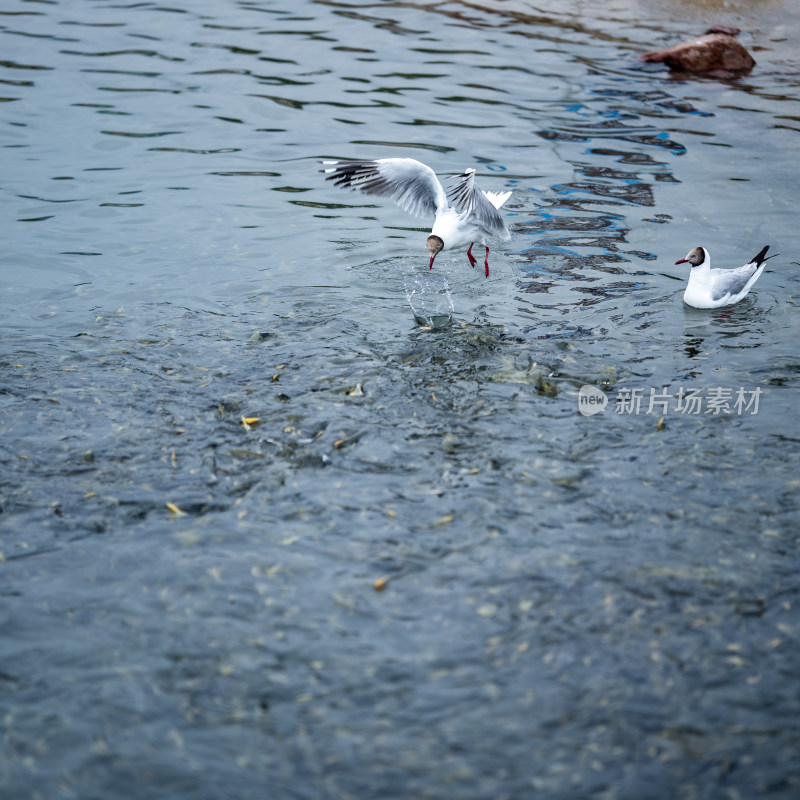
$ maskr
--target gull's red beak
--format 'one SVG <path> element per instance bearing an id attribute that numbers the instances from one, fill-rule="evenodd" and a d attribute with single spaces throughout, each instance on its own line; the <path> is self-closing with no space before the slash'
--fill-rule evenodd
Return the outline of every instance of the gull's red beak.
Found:
<path id="1" fill-rule="evenodd" d="M 427 237 L 426 246 L 430 254 L 430 259 L 429 270 L 433 270 L 432 269 L 436 255 L 444 248 L 444 243 L 440 236 L 432 234 Z"/>
<path id="2" fill-rule="evenodd" d="M 675 265 L 678 265 L 684 263 L 688 263 L 686 258 L 682 258 L 675 262 Z"/>

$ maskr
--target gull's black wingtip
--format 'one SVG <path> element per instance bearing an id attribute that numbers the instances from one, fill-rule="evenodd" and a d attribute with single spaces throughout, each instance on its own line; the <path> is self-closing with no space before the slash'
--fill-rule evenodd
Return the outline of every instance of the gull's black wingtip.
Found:
<path id="1" fill-rule="evenodd" d="M 767 245 L 753 258 L 751 263 L 755 263 L 758 267 L 766 258 L 766 254 L 769 248 L 769 245 Z"/>

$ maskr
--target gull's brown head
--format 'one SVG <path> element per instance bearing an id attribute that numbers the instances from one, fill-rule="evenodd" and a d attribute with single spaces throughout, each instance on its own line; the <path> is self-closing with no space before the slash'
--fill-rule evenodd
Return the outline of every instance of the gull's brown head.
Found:
<path id="1" fill-rule="evenodd" d="M 432 269 L 435 257 L 444 247 L 444 242 L 439 236 L 431 234 L 427 237 L 426 246 L 430 253 L 430 264 L 429 269 Z"/>
<path id="2" fill-rule="evenodd" d="M 676 265 L 684 263 L 690 263 L 694 268 L 704 263 L 706 257 L 706 253 L 703 247 L 698 246 L 690 251 L 685 257 L 676 261 Z"/>

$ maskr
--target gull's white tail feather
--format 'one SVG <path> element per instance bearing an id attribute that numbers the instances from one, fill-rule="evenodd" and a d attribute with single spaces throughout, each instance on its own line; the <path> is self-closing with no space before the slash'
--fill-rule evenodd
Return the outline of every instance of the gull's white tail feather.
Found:
<path id="1" fill-rule="evenodd" d="M 509 189 L 509 191 L 496 192 L 492 191 L 484 191 L 485 195 L 495 208 L 498 209 L 508 200 L 512 193 Z"/>

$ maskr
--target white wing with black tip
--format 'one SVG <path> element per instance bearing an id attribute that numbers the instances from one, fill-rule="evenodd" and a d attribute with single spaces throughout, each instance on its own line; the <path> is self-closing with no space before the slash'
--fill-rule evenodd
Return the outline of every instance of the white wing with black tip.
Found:
<path id="1" fill-rule="evenodd" d="M 443 188 L 436 175 L 430 167 L 414 159 L 406 158 L 389 158 L 377 160 L 323 161 L 327 180 L 333 180 L 335 185 L 390 199 L 410 214 L 420 217 L 433 217 L 447 209 L 447 198 Z"/>
<path id="2" fill-rule="evenodd" d="M 766 259 L 767 245 L 755 257 L 751 262 L 739 268 L 726 271 L 715 277 L 711 292 L 711 300 L 719 300 L 729 295 L 733 298 L 742 292 L 760 269 Z"/>
<path id="3" fill-rule="evenodd" d="M 468 217 L 479 228 L 487 234 L 505 241 L 509 240 L 511 235 L 498 209 L 510 196 L 511 192 L 497 193 L 486 193 L 477 187 L 474 182 L 475 170 L 471 168 L 465 171 L 458 179 L 457 183 L 448 191 L 448 197 L 460 213 Z"/>

